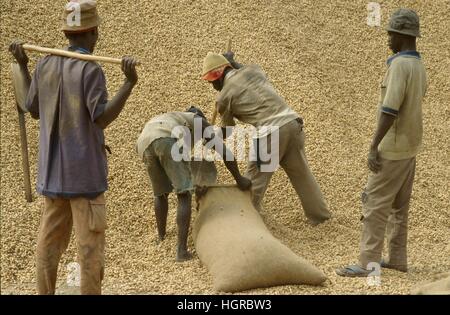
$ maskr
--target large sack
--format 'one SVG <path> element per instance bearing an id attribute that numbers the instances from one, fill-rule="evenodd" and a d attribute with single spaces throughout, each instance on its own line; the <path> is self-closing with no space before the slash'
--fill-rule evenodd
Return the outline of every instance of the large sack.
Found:
<path id="1" fill-rule="evenodd" d="M 431 280 L 421 283 L 411 290 L 411 294 L 416 295 L 450 295 L 450 272 L 446 273 L 435 276 L 433 280 Z"/>
<path id="2" fill-rule="evenodd" d="M 251 289 L 281 285 L 300 284 L 319 285 L 326 280 L 325 274 L 307 261 L 294 253 L 271 235 L 260 216 L 251 203 L 250 192 L 242 192 L 236 187 L 215 186 L 209 188 L 207 193 L 199 201 L 199 212 L 193 228 L 193 237 L 196 250 L 200 259 L 213 276 L 213 286 L 216 291 L 235 292 Z"/>
<path id="3" fill-rule="evenodd" d="M 201 161 L 192 160 L 190 163 L 191 173 L 193 181 L 194 186 L 201 186 L 199 187 L 215 185 L 217 178 L 217 169 L 215 165 L 214 161 L 201 160 Z"/>

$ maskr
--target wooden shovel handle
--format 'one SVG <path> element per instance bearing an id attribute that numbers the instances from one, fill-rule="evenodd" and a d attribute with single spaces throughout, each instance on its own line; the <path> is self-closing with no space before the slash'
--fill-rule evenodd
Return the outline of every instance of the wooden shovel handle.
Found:
<path id="1" fill-rule="evenodd" d="M 92 61 L 109 63 L 116 64 L 122 64 L 122 59 L 107 57 L 98 56 L 78 53 L 64 50 L 60 49 L 47 48 L 34 45 L 27 44 L 23 44 L 23 48 L 29 51 L 33 51 L 41 53 L 74 58 L 87 61 Z M 140 62 L 137 62 L 137 65 L 140 65 Z"/>
<path id="2" fill-rule="evenodd" d="M 19 127 L 21 144 L 22 160 L 22 166 L 24 178 L 24 183 L 25 197 L 28 203 L 33 201 L 31 189 L 30 171 L 28 151 L 27 135 L 26 131 L 25 116 L 24 112 L 18 107 Z"/>
<path id="3" fill-rule="evenodd" d="M 217 107 L 217 102 L 214 107 L 214 110 L 211 123 L 213 125 L 215 125 L 215 123 L 217 119 L 218 112 Z"/>

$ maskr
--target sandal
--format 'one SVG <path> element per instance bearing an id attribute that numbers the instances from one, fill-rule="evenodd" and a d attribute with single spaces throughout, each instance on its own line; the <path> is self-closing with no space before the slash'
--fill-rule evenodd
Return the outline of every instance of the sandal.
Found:
<path id="1" fill-rule="evenodd" d="M 336 270 L 336 272 L 339 276 L 348 277 L 367 277 L 372 272 L 369 270 L 367 270 L 357 265 L 351 265 Z"/>

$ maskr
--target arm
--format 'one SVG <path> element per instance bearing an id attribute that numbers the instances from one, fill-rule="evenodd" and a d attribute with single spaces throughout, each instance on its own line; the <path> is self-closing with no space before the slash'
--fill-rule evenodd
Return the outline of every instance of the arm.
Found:
<path id="1" fill-rule="evenodd" d="M 371 171 L 375 173 L 381 170 L 381 164 L 378 158 L 378 147 L 380 143 L 386 134 L 393 124 L 397 116 L 392 115 L 382 112 L 380 117 L 376 131 L 371 144 L 370 149 L 368 160 L 368 166 Z"/>
<path id="2" fill-rule="evenodd" d="M 225 127 L 221 127 L 222 139 L 225 139 L 232 135 L 233 130 L 232 126 L 231 128 Z M 231 132 L 227 133 L 227 130 L 231 130 Z"/>
<path id="3" fill-rule="evenodd" d="M 406 86 L 408 79 L 408 67 L 403 67 L 402 63 L 397 61 L 391 65 L 386 79 L 386 90 L 383 102 L 376 132 L 371 145 L 368 158 L 368 166 L 371 171 L 376 173 L 381 170 L 381 164 L 379 160 L 378 147 L 381 142 L 393 124 L 398 115 L 404 99 L 405 97 Z"/>
<path id="4" fill-rule="evenodd" d="M 233 128 L 236 124 L 234 120 L 234 117 L 231 108 L 232 105 L 230 100 L 221 98 L 218 100 L 216 102 L 217 113 L 218 112 L 221 118 L 222 123 L 221 124 L 221 138 L 224 139 L 228 138 L 232 133 L 233 132 Z"/>
<path id="5" fill-rule="evenodd" d="M 235 180 L 238 186 L 242 190 L 248 190 L 251 186 L 251 181 L 245 177 L 242 176 L 239 170 L 239 168 L 235 159 L 232 152 L 225 145 L 220 137 L 216 137 L 213 132 L 210 137 L 205 137 L 205 140 L 209 142 L 214 140 L 215 144 L 214 147 L 215 151 L 220 155 L 224 161 L 225 165 Z M 213 128 L 203 117 L 202 122 L 202 134 L 207 136 L 208 132 L 205 133 L 205 129 L 209 128 Z"/>
<path id="6" fill-rule="evenodd" d="M 94 121 L 103 129 L 104 129 L 117 118 L 123 109 L 125 104 L 131 93 L 138 79 L 137 73 L 135 68 L 136 64 L 136 60 L 130 57 L 124 57 L 122 60 L 122 70 L 126 77 L 124 83 L 117 93 L 105 106 L 104 112 Z"/>

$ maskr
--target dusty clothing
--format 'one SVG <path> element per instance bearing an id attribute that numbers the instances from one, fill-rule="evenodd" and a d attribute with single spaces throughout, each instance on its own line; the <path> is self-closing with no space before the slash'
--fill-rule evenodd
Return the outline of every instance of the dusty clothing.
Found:
<path id="1" fill-rule="evenodd" d="M 294 120 L 279 129 L 279 158 L 280 164 L 288 176 L 301 201 L 306 217 L 314 224 L 320 223 L 330 218 L 330 213 L 319 186 L 309 167 L 304 149 L 305 137 L 302 124 L 300 120 Z M 266 190 L 274 172 L 262 172 L 256 162 L 250 161 L 248 165 L 246 176 L 252 180 L 252 200 L 256 209 L 261 210 L 261 203 Z M 271 149 L 270 147 L 271 141 L 267 140 L 269 152 Z M 269 140 L 272 135 L 268 135 Z"/>
<path id="2" fill-rule="evenodd" d="M 427 88 L 425 68 L 418 52 L 414 51 L 407 51 L 396 54 L 388 60 L 388 69 L 381 87 L 381 93 L 379 106 L 380 112 L 396 116 L 394 123 L 379 145 L 379 152 L 381 157 L 391 160 L 399 160 L 412 158 L 417 155 L 421 147 L 423 127 L 422 126 L 422 101 Z"/>
<path id="3" fill-rule="evenodd" d="M 177 138 L 173 133 L 176 127 L 187 127 L 193 136 L 194 126 L 194 120 L 195 114 L 190 112 L 170 112 L 155 117 L 150 120 L 145 126 L 137 141 L 137 145 L 136 148 L 139 156 L 142 158 L 144 157 L 144 152 L 150 145 L 154 140 L 165 137 L 170 138 Z M 201 133 L 201 123 L 199 127 Z M 193 141 L 191 141 L 191 146 L 193 145 Z M 201 120 L 199 118 L 199 123 Z"/>
<path id="4" fill-rule="evenodd" d="M 84 198 L 62 199 L 52 199 L 44 196 L 44 206 L 37 246 L 37 285 L 39 294 L 54 294 L 57 276 L 58 263 L 62 254 L 66 249 L 69 243 L 73 224 L 75 230 L 81 275 L 81 294 L 101 294 L 101 283 L 104 273 L 104 255 L 106 220 L 105 196 L 102 194 L 91 200 Z"/>
<path id="5" fill-rule="evenodd" d="M 380 103 L 380 112 L 396 116 L 395 122 L 383 139 L 378 148 L 381 159 L 381 172 L 370 174 L 366 188 L 362 196 L 363 208 L 362 220 L 363 224 L 360 246 L 360 264 L 365 269 L 370 262 L 380 263 L 384 239 L 386 231 L 388 250 L 389 254 L 385 263 L 403 268 L 407 268 L 407 235 L 408 213 L 414 178 L 416 161 L 416 155 L 420 149 L 422 137 L 422 110 L 421 105 L 426 89 L 426 76 L 424 67 L 419 54 L 414 51 L 406 51 L 395 55 L 388 59 L 389 68 L 383 82 Z"/>
<path id="6" fill-rule="evenodd" d="M 26 108 L 32 113 L 40 117 L 39 161 L 38 171 L 37 191 L 45 196 L 53 198 L 72 198 L 79 197 L 94 198 L 107 190 L 107 160 L 106 156 L 103 130 L 95 124 L 95 120 L 103 113 L 108 97 L 104 73 L 99 65 L 95 63 L 57 56 L 47 56 L 40 60 L 34 73 L 26 104 Z"/>
<path id="7" fill-rule="evenodd" d="M 177 139 L 165 137 L 154 140 L 148 148 L 144 152 L 144 160 L 152 185 L 154 196 L 161 196 L 170 193 L 175 189 L 175 193 L 179 194 L 181 193 L 193 191 L 193 185 L 189 161 L 175 161 L 172 157 L 171 150 L 177 147 Z"/>
<path id="8" fill-rule="evenodd" d="M 364 269 L 371 262 L 379 263 L 381 260 L 385 231 L 386 231 L 388 250 L 388 258 L 384 260 L 389 264 L 402 267 L 407 266 L 407 235 L 408 213 L 415 172 L 416 158 L 390 161 L 392 160 L 381 159 L 382 167 L 380 172 L 376 173 L 370 173 L 367 185 L 362 195 L 363 208 L 362 219 L 363 226 L 360 247 L 360 264 Z"/>
<path id="9" fill-rule="evenodd" d="M 256 65 L 249 65 L 237 70 L 233 70 L 226 75 L 223 88 L 217 97 L 217 107 L 222 119 L 222 126 L 235 126 L 234 117 L 244 123 L 252 125 L 262 132 L 258 136 L 260 137 L 268 136 L 269 131 L 261 127 L 277 126 L 281 127 L 300 116 L 288 106 L 285 101 L 276 91 L 260 67 Z"/>

